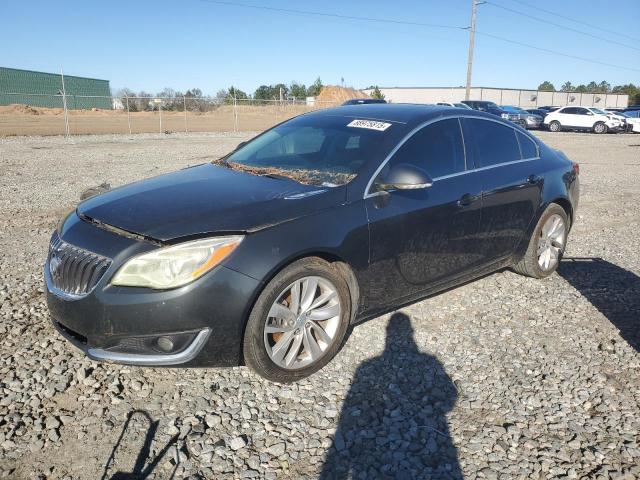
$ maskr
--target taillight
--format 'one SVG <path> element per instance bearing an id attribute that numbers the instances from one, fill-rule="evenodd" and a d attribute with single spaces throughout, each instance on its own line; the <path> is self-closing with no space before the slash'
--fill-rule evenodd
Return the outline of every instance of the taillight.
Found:
<path id="1" fill-rule="evenodd" d="M 574 162 L 573 163 L 572 167 L 575 174 L 578 175 L 580 174 L 580 167 L 578 163 Z"/>

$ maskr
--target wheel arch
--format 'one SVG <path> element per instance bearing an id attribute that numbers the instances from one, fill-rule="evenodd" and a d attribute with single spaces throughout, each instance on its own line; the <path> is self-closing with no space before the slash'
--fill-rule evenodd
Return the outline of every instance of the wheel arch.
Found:
<path id="1" fill-rule="evenodd" d="M 557 197 L 546 204 L 545 209 L 551 204 L 553 203 L 557 204 L 562 207 L 565 211 L 569 220 L 569 230 L 573 224 L 574 219 L 573 217 L 574 213 L 573 212 L 573 208 L 571 202 L 565 197 Z"/>
<path id="2" fill-rule="evenodd" d="M 569 221 L 569 230 L 571 229 L 573 222 L 573 208 L 571 203 L 566 196 L 558 195 L 550 196 L 551 199 L 540 204 L 538 210 L 526 229 L 525 234 L 515 249 L 514 254 L 516 261 L 520 259 L 525 252 L 529 239 L 533 233 L 534 230 L 540 219 L 548 207 L 554 203 L 560 206 L 567 214 Z"/>
<path id="3" fill-rule="evenodd" d="M 265 287 L 283 270 L 294 262 L 307 258 L 319 258 L 334 266 L 344 278 L 347 283 L 349 290 L 351 301 L 350 323 L 353 324 L 359 309 L 360 291 L 359 283 L 356 275 L 352 267 L 346 260 L 336 253 L 328 250 L 312 250 L 288 257 L 271 270 L 254 294 L 246 314 L 242 320 L 242 330 L 240 340 L 240 352 L 239 365 L 246 365 L 243 354 L 244 348 L 244 339 L 249 316 Z"/>

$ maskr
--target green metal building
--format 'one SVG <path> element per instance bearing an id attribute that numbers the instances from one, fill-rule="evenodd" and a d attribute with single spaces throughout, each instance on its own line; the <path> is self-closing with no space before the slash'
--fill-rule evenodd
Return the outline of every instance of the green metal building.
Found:
<path id="1" fill-rule="evenodd" d="M 62 75 L 34 71 L 0 67 L 0 105 L 19 104 L 42 107 L 63 108 L 62 89 Z M 112 109 L 110 94 L 109 80 L 105 80 L 64 75 L 64 83 L 68 109 L 89 109 L 93 108 Z"/>

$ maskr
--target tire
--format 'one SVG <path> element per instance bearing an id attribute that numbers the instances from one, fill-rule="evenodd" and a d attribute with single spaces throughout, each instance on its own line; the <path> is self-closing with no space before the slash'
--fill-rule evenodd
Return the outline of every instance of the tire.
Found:
<path id="1" fill-rule="evenodd" d="M 250 314 L 245 330 L 243 352 L 246 365 L 265 379 L 279 383 L 295 382 L 312 374 L 324 367 L 338 352 L 345 338 L 351 316 L 351 298 L 348 283 L 335 265 L 314 256 L 296 261 L 285 268 L 268 283 L 259 296 Z M 302 308 L 320 302 L 322 297 L 331 297 L 327 302 L 322 302 L 313 308 Z M 298 303 L 294 301 L 294 291 L 299 292 Z M 312 298 L 304 294 L 310 292 L 313 287 Z M 332 316 L 324 320 L 319 317 Z M 270 315 L 276 312 L 280 315 Z"/>
<path id="2" fill-rule="evenodd" d="M 558 267 L 562 259 L 566 245 L 567 237 L 570 225 L 567 214 L 563 208 L 558 204 L 552 203 L 545 210 L 541 216 L 532 234 L 526 251 L 521 260 L 512 267 L 514 271 L 522 275 L 540 279 L 547 277 L 553 273 Z M 550 231 L 547 224 L 553 224 L 559 218 L 562 223 L 562 228 L 561 241 L 557 238 L 551 239 L 545 234 L 549 233 L 558 233 L 558 231 Z M 550 261 L 547 265 L 545 252 L 550 248 L 550 260 L 552 259 L 555 251 L 555 262 Z"/>
<path id="3" fill-rule="evenodd" d="M 603 122 L 596 122 L 593 127 L 593 132 L 597 134 L 603 134 L 607 133 L 608 129 L 607 125 Z"/>
<path id="4" fill-rule="evenodd" d="M 549 125 L 549 130 L 552 132 L 560 132 L 562 128 L 560 122 L 556 121 L 552 121 Z"/>

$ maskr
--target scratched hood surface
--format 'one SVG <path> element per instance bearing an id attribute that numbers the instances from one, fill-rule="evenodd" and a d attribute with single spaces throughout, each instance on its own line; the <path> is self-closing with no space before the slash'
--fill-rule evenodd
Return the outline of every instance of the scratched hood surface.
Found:
<path id="1" fill-rule="evenodd" d="M 304 185 L 292 181 L 258 176 L 208 164 L 204 164 L 117 188 L 82 202 L 77 210 L 80 215 L 131 232 L 163 241 L 206 233 L 243 232 L 257 230 L 341 204 L 345 199 L 345 187 L 324 187 Z"/>

